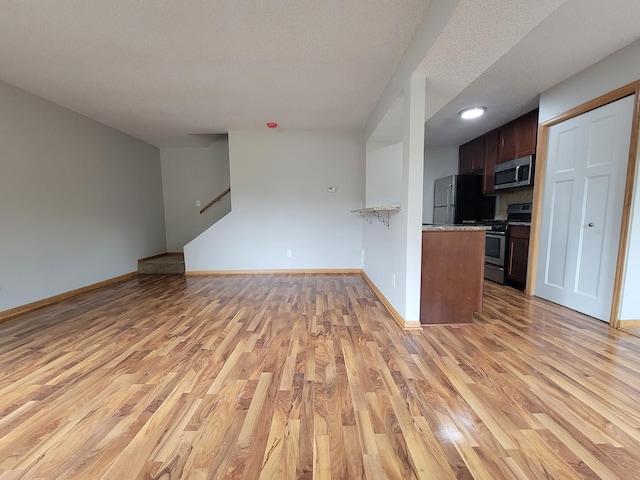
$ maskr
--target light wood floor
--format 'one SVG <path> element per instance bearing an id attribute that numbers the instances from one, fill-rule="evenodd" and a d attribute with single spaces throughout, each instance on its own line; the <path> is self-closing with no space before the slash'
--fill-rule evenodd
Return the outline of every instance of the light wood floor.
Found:
<path id="1" fill-rule="evenodd" d="M 578 314 L 491 283 L 486 285 L 485 309 L 470 326 L 430 327 L 419 333 L 400 332 L 364 281 L 358 276 L 289 276 L 243 277 L 143 277 L 78 297 L 0 325 L 0 479 L 199 479 L 214 478 L 453 479 L 516 479 L 640 478 L 640 339 Z"/>
<path id="2" fill-rule="evenodd" d="M 625 332 L 636 336 L 640 336 L 640 326 L 630 326 L 626 327 L 622 327 L 621 330 L 625 331 Z"/>

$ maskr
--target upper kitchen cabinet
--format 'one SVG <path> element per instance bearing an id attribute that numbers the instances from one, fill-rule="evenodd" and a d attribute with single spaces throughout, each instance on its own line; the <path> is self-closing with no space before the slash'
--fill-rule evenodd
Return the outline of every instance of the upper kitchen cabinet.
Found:
<path id="1" fill-rule="evenodd" d="M 500 129 L 495 129 L 484 135 L 484 159 L 483 182 L 483 195 L 495 194 L 494 183 L 494 170 L 498 157 L 500 134 Z"/>
<path id="2" fill-rule="evenodd" d="M 536 150 L 538 119 L 538 110 L 536 109 L 502 126 L 499 130 L 499 143 L 497 163 L 503 162 L 526 156 L 535 154 Z"/>
<path id="3" fill-rule="evenodd" d="M 484 136 L 478 137 L 471 141 L 459 147 L 459 173 L 462 174 L 483 170 L 484 166 L 485 147 Z"/>

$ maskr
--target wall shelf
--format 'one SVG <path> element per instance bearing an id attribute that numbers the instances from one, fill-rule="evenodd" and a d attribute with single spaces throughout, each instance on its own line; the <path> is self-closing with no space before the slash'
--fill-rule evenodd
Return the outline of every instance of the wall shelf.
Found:
<path id="1" fill-rule="evenodd" d="M 391 205 L 387 206 L 383 206 L 371 207 L 360 209 L 351 210 L 351 213 L 357 213 L 367 220 L 370 225 L 372 223 L 371 216 L 376 217 L 380 221 L 381 221 L 388 229 L 390 225 L 389 220 L 389 216 L 391 211 L 400 211 L 401 209 L 400 205 Z M 383 213 L 386 212 L 386 215 Z"/>

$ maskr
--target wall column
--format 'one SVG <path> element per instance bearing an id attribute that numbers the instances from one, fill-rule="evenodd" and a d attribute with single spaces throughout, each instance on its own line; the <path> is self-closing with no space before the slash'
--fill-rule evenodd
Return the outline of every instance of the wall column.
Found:
<path id="1" fill-rule="evenodd" d="M 421 247 L 421 238 L 423 195 L 424 149 L 425 104 L 425 85 L 426 81 L 424 76 L 414 74 L 409 79 L 404 91 L 404 107 L 403 130 L 404 134 L 402 206 L 406 232 L 406 269 L 405 273 L 406 291 L 405 322 L 419 322 L 420 314 Z"/>

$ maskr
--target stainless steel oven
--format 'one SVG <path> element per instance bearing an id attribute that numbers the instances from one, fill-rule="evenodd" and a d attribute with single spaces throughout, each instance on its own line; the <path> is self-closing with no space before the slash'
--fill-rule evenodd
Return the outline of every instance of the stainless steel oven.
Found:
<path id="1" fill-rule="evenodd" d="M 505 284 L 505 270 L 507 239 L 507 235 L 505 231 L 486 231 L 485 254 L 485 278 L 501 284 Z"/>
<path id="2" fill-rule="evenodd" d="M 507 221 L 502 220 L 486 221 L 484 225 L 488 225 L 492 228 L 486 232 L 485 253 L 485 278 L 504 285 L 506 281 L 507 249 L 509 234 L 509 224 L 513 222 L 531 222 L 531 215 L 532 207 L 531 203 L 523 203 L 521 204 L 509 204 L 507 210 Z"/>

